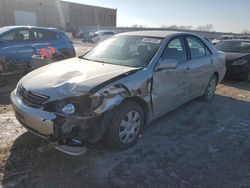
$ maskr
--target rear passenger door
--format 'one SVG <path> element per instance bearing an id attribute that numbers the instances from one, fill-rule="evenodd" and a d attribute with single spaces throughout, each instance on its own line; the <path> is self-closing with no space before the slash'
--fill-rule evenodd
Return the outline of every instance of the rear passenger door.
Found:
<path id="1" fill-rule="evenodd" d="M 208 48 L 202 40 L 197 37 L 191 35 L 189 36 L 190 35 L 186 36 L 186 41 L 189 54 L 189 67 L 191 86 L 189 92 L 191 96 L 189 97 L 195 97 L 203 94 L 204 89 L 206 88 L 209 80 L 212 74 L 214 61 L 212 57 L 211 53 Z"/>
<path id="2" fill-rule="evenodd" d="M 48 48 L 48 46 L 52 46 L 52 47 L 56 48 L 57 51 L 60 44 L 59 38 L 55 33 L 48 30 L 42 29 L 34 29 L 32 30 L 33 36 L 33 45 L 37 52 L 38 53 L 40 52 L 42 48 Z"/>

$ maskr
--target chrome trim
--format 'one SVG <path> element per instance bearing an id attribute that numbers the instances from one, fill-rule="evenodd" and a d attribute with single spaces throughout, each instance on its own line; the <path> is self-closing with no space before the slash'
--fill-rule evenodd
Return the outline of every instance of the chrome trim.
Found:
<path id="1" fill-rule="evenodd" d="M 55 145 L 54 148 L 62 152 L 70 155 L 77 156 L 85 154 L 87 151 L 87 147 L 83 146 L 81 147 L 77 147 L 65 145 Z"/>
<path id="2" fill-rule="evenodd" d="M 30 107 L 23 103 L 22 99 L 16 91 L 15 89 L 11 94 L 10 98 L 11 98 L 13 110 L 14 110 L 16 118 L 23 124 L 29 128 L 35 130 L 40 134 L 44 136 L 49 136 L 54 134 L 54 129 L 53 122 L 56 117 L 56 115 L 50 112 L 47 112 L 40 109 Z"/>

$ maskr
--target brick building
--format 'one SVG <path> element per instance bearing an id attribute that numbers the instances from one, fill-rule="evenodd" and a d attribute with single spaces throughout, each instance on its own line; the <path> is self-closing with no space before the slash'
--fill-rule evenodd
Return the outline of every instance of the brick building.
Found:
<path id="1" fill-rule="evenodd" d="M 31 25 L 49 27 L 55 27 L 63 29 L 70 31 L 70 30 L 78 28 L 80 26 L 89 26 L 112 27 L 116 27 L 116 21 L 117 9 L 106 8 L 75 3 L 57 0 L 0 0 L 0 27 L 8 25 Z"/>

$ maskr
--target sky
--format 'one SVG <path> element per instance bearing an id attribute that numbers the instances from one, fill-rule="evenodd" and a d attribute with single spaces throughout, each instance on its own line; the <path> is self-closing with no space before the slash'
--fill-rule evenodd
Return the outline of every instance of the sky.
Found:
<path id="1" fill-rule="evenodd" d="M 136 24 L 151 27 L 160 27 L 163 25 L 167 26 L 176 25 L 191 25 L 195 27 L 208 24 L 213 24 L 214 28 L 213 30 L 223 32 L 241 32 L 244 30 L 250 30 L 250 0 L 136 0 L 64 0 L 67 1 L 98 6 L 112 8 L 117 8 L 117 26 L 130 26 Z"/>

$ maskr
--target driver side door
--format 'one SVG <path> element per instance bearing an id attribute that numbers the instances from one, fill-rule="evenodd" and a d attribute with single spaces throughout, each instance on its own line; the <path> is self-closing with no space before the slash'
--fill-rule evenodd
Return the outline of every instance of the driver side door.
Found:
<path id="1" fill-rule="evenodd" d="M 2 41 L 1 47 L 2 53 L 2 54 L 5 58 L 5 59 L 8 63 L 8 70 L 11 71 L 19 71 L 28 69 L 31 58 L 31 57 L 34 53 L 34 48 L 33 50 L 32 42 L 30 36 L 30 30 L 26 28 L 22 28 L 18 29 L 14 29 L 3 35 L 0 40 Z"/>
<path id="2" fill-rule="evenodd" d="M 157 65 L 154 72 L 153 77 L 152 95 L 153 107 L 153 111 L 154 117 L 158 117 L 164 114 L 182 104 L 186 101 L 188 97 L 189 79 L 190 74 L 189 73 L 189 66 L 187 62 L 187 52 L 184 40 L 182 36 L 174 38 L 170 40 L 165 49 L 160 59 L 160 62 L 167 60 L 176 60 L 178 63 L 175 68 L 165 69 L 161 69 L 157 70 Z"/>

